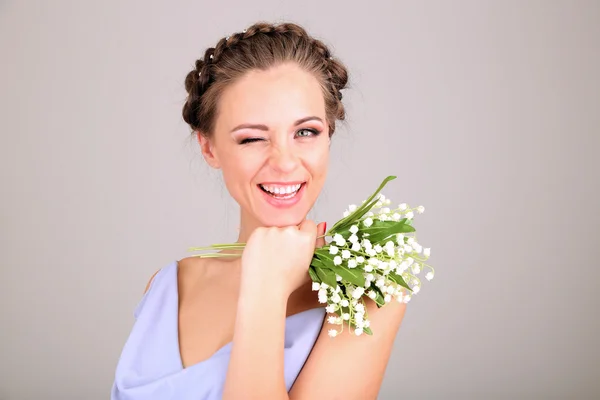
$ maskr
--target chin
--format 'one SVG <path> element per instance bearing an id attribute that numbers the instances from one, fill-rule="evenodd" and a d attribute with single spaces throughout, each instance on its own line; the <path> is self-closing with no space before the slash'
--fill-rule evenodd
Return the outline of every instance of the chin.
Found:
<path id="1" fill-rule="evenodd" d="M 271 211 L 264 214 L 259 219 L 264 226 L 277 227 L 296 226 L 303 222 L 306 217 L 307 213 L 302 212 L 293 210 L 295 211 L 290 210 L 282 211 L 276 210 L 278 211 Z"/>

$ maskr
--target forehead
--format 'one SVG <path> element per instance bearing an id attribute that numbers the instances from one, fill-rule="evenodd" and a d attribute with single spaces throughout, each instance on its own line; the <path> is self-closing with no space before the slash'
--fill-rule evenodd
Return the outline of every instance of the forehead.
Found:
<path id="1" fill-rule="evenodd" d="M 321 117 L 325 121 L 325 105 L 322 89 L 316 77 L 312 74 L 303 70 L 295 64 L 284 64 L 265 71 L 255 70 L 249 72 L 237 81 L 225 88 L 219 101 L 219 111 L 216 123 L 216 130 L 230 129 L 241 123 L 259 123 L 274 127 L 288 125 L 301 118 L 312 115 Z"/>

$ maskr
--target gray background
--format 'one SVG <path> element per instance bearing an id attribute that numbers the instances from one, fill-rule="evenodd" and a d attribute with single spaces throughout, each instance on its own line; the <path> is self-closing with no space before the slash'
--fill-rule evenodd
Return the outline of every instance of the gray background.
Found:
<path id="1" fill-rule="evenodd" d="M 420 242 L 431 249 L 436 275 L 409 304 L 380 392 L 380 399 L 500 399 L 599 398 L 600 390 L 599 302 L 597 298 L 599 257 L 600 116 L 600 1 L 401 1 L 371 2 L 259 0 L 250 2 L 46 1 L 0 1 L 0 159 L 1 195 L 0 302 L 0 399 L 108 399 L 116 362 L 133 322 L 132 313 L 151 274 L 173 260 L 189 256 L 188 247 L 235 240 L 238 214 L 218 174 L 207 168 L 180 115 L 184 97 L 183 78 L 206 47 L 260 19 L 296 21 L 327 42 L 351 71 L 351 87 L 345 94 L 348 117 L 335 136 L 330 177 L 311 217 L 334 223 L 348 204 L 363 200 L 387 174 L 399 175 L 383 193 L 395 201 L 425 206 L 425 213 L 415 219 Z"/>

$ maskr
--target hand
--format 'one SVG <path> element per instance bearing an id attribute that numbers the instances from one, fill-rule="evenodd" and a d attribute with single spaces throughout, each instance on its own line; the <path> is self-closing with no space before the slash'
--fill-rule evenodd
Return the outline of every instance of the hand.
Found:
<path id="1" fill-rule="evenodd" d="M 325 223 L 321 223 L 317 226 L 313 221 L 305 220 L 299 226 L 277 227 L 259 227 L 251 235 L 246 244 L 242 257 L 242 284 L 257 288 L 260 292 L 276 290 L 286 298 L 297 289 L 310 281 L 308 270 L 316 247 L 324 245 L 324 238 L 316 239 L 325 233 Z"/>

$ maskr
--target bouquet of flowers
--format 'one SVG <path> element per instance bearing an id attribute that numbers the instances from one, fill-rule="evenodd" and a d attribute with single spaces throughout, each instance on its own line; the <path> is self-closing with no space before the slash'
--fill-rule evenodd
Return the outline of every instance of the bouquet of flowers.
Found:
<path id="1" fill-rule="evenodd" d="M 333 225 L 324 236 L 333 239 L 315 251 L 308 271 L 312 282 L 312 290 L 318 292 L 318 301 L 326 306 L 326 312 L 332 315 L 327 318 L 328 323 L 336 326 L 341 325 L 341 330 L 330 329 L 328 333 L 332 338 L 342 332 L 345 323 L 355 335 L 367 334 L 372 335 L 365 305 L 365 295 L 373 300 L 379 309 L 393 300 L 408 303 L 412 296 L 420 292 L 421 280 L 417 277 L 425 267 L 430 270 L 424 275 L 427 280 L 433 279 L 435 269 L 424 262 L 430 257 L 430 248 L 424 248 L 417 242 L 416 231 L 412 224 L 416 212 L 421 215 L 424 211 L 423 205 L 412 209 L 404 202 L 394 209 L 390 209 L 391 200 L 380 193 L 384 186 L 397 177 L 388 175 L 373 194 L 359 206 L 351 205 L 343 214 L 343 218 Z M 244 244 L 223 244 L 206 247 L 192 247 L 189 251 L 212 249 L 243 249 Z M 225 254 L 212 253 L 196 256 L 201 257 L 217 257 Z"/>

